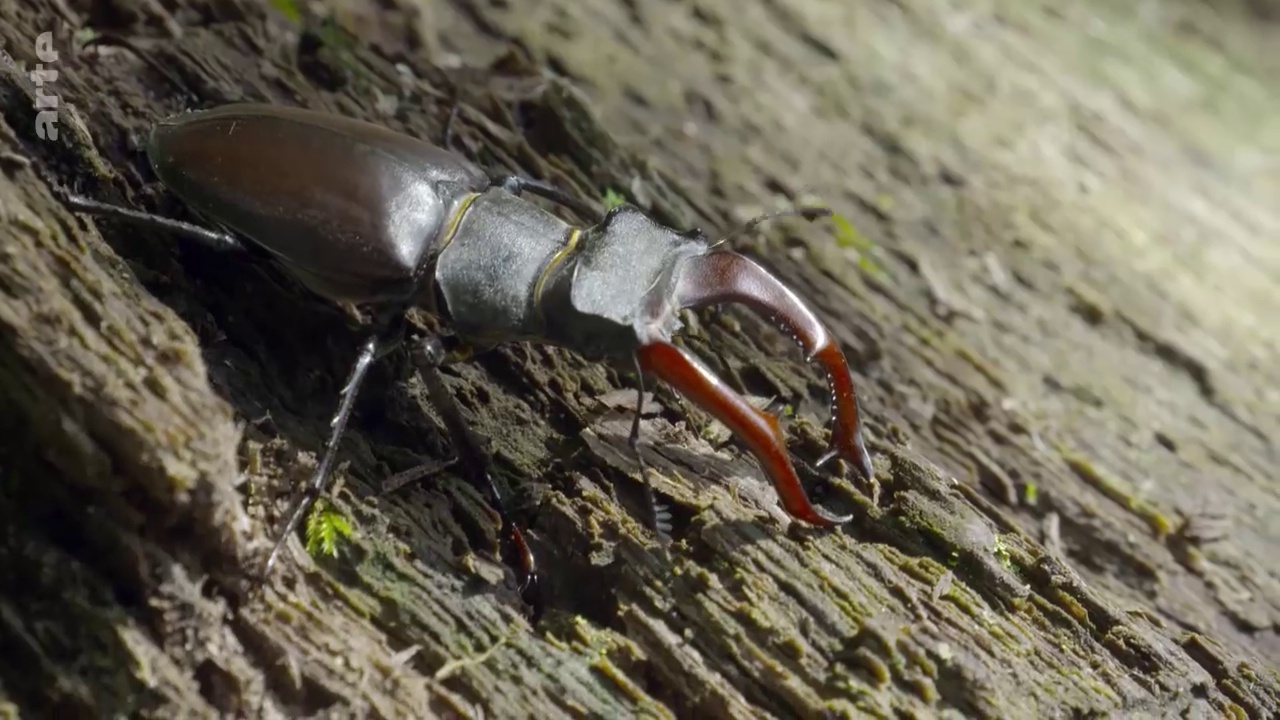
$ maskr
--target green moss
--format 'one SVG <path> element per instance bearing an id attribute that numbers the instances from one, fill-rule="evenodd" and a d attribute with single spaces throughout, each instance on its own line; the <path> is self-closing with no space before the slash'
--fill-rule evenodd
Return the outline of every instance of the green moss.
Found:
<path id="1" fill-rule="evenodd" d="M 958 357 L 969 365 L 990 382 L 997 390 L 1007 391 L 1008 385 L 1001 373 L 969 347 L 954 340 L 951 344 L 953 350 Z"/>
<path id="2" fill-rule="evenodd" d="M 969 593 L 958 591 L 954 586 L 944 597 L 971 618 L 981 620 L 982 618 L 982 611 L 980 607 L 971 600 Z"/>
<path id="3" fill-rule="evenodd" d="M 898 650 L 902 655 L 907 660 L 924 674 L 927 678 L 934 679 L 938 677 L 939 671 L 937 666 L 918 645 L 912 643 L 905 642 L 899 643 Z"/>
<path id="4" fill-rule="evenodd" d="M 905 679 L 905 684 L 924 702 L 931 705 L 936 704 L 940 698 L 940 696 L 934 683 L 927 677 L 917 674 L 913 674 Z"/>
<path id="5" fill-rule="evenodd" d="M 82 48 L 100 38 L 100 33 L 94 29 L 85 27 L 77 31 L 73 35 L 73 43 L 78 47 Z"/>
<path id="6" fill-rule="evenodd" d="M 878 687 L 883 687 L 891 681 L 891 673 L 889 667 L 878 657 L 866 648 L 858 648 L 851 657 L 852 664 L 867 671 Z"/>
<path id="7" fill-rule="evenodd" d="M 835 237 L 838 247 L 855 250 L 859 254 L 858 267 L 865 273 L 883 281 L 888 281 L 888 274 L 874 261 L 873 254 L 876 248 L 874 243 L 857 231 L 853 224 L 845 216 L 833 213 L 831 217 L 835 228 Z"/>
<path id="8" fill-rule="evenodd" d="M 589 662 L 591 667 L 608 679 L 627 697 L 634 703 L 649 705 L 651 698 L 635 683 L 603 654 L 599 654 Z M 660 717 L 671 717 L 668 713 Z M 651 710 L 656 710 L 656 707 L 650 707 Z"/>
<path id="9" fill-rule="evenodd" d="M 1075 313 L 1091 325 L 1097 325 L 1103 322 L 1111 313 L 1109 305 L 1099 294 L 1088 288 L 1075 283 L 1066 286 L 1066 291 L 1070 297 L 1070 307 Z"/>
<path id="10" fill-rule="evenodd" d="M 997 559 L 1005 569 L 1011 572 L 1015 572 L 1015 567 L 1008 548 L 1002 535 L 997 534 L 995 544 L 993 549 L 993 553 Z"/>
<path id="11" fill-rule="evenodd" d="M 1093 627 L 1087 609 L 1075 598 L 1066 592 L 1060 589 L 1056 589 L 1052 594 L 1052 598 L 1055 603 L 1071 617 L 1083 626 L 1092 629 Z"/>
<path id="12" fill-rule="evenodd" d="M 933 348 L 938 348 L 944 346 L 941 338 L 929 327 L 910 317 L 904 317 L 902 324 L 904 329 L 922 343 L 927 346 Z"/>
<path id="13" fill-rule="evenodd" d="M 767 616 L 758 605 L 747 603 L 741 603 L 734 608 L 734 615 L 748 625 L 753 626 L 762 631 L 772 631 L 775 629 L 773 624 Z"/>
<path id="14" fill-rule="evenodd" d="M 897 565 L 906 575 L 931 586 L 935 585 L 946 573 L 948 569 L 927 556 L 917 558 L 906 558 Z"/>
<path id="15" fill-rule="evenodd" d="M 1172 530 L 1172 522 L 1152 505 L 1135 494 L 1129 484 L 1121 478 L 1102 471 L 1087 459 L 1063 446 L 1059 445 L 1058 452 L 1067 465 L 1077 476 L 1112 500 L 1120 504 L 1146 522 L 1157 539 L 1162 540 L 1168 536 Z"/>
<path id="16" fill-rule="evenodd" d="M 785 655 L 790 658 L 797 661 L 803 660 L 807 654 L 807 647 L 799 637 L 793 636 L 788 636 L 782 640 L 777 644 L 777 648 Z"/>

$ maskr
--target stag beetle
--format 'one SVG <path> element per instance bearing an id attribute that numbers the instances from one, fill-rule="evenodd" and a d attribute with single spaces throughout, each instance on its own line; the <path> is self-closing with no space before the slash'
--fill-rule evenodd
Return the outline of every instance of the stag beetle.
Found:
<path id="1" fill-rule="evenodd" d="M 874 471 L 863 441 L 855 389 L 845 356 L 816 316 L 797 295 L 760 265 L 713 242 L 700 231 L 680 232 L 661 225 L 633 205 L 616 206 L 592 227 L 573 227 L 521 195 L 535 194 L 592 218 L 593 208 L 549 185 L 517 176 L 493 177 L 455 153 L 371 123 L 281 105 L 235 104 L 177 115 L 156 124 L 146 150 L 157 177 L 192 209 L 218 226 L 213 229 L 68 194 L 66 203 L 75 211 L 141 223 L 223 249 L 265 251 L 310 290 L 327 300 L 369 307 L 376 313 L 375 331 L 362 346 L 341 394 L 322 459 L 304 492 L 296 498 L 264 569 L 269 574 L 286 540 L 325 489 L 357 393 L 371 363 L 404 342 L 405 314 L 412 307 L 425 308 L 453 331 L 415 339 L 419 369 L 460 457 L 503 520 L 504 536 L 516 552 L 526 598 L 537 593 L 536 565 L 522 534 L 508 518 L 484 457 L 439 375 L 438 367 L 506 342 L 535 341 L 573 349 L 586 357 L 633 363 L 643 399 L 645 375 L 657 376 L 718 419 L 752 452 L 775 485 L 785 509 L 796 519 L 822 527 L 849 521 L 809 502 L 790 458 L 776 417 L 749 404 L 689 352 L 672 343 L 682 309 L 740 302 L 776 324 L 825 370 L 834 406 L 830 447 L 817 464 L 840 456 L 869 481 Z M 628 438 L 637 455 L 640 407 Z"/>

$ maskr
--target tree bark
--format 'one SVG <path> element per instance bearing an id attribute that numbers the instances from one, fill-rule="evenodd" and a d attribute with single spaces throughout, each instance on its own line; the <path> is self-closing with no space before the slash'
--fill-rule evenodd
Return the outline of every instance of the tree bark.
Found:
<path id="1" fill-rule="evenodd" d="M 25 716 L 708 717 L 1274 716 L 1280 711 L 1277 440 L 1280 332 L 1276 327 L 1280 179 L 1276 172 L 1274 26 L 1260 3 L 1166 3 L 1158 16 L 1108 6 L 1013 2 L 962 9 L 930 3 L 736 2 L 339 3 L 323 18 L 294 3 L 0 0 L 0 432 L 0 709 Z M 149 171 L 140 141 L 153 121 L 186 109 L 248 99 L 326 109 L 437 140 L 455 95 L 461 100 L 456 149 L 482 163 L 549 180 L 595 203 L 617 191 L 671 225 L 724 233 L 751 214 L 819 194 L 843 215 L 836 228 L 788 222 L 739 242 L 814 304 L 852 359 L 880 487 L 805 471 L 823 505 L 856 514 L 849 526 L 826 533 L 791 525 L 758 468 L 706 414 L 659 388 L 643 417 L 643 446 L 657 493 L 674 510 L 674 543 L 664 551 L 646 529 L 641 476 L 627 444 L 633 376 L 560 349 L 512 344 L 449 371 L 448 382 L 488 445 L 541 565 L 550 614 L 531 628 L 510 571 L 498 561 L 496 520 L 480 494 L 450 470 L 382 495 L 384 478 L 451 453 L 425 393 L 400 354 L 376 365 L 348 433 L 332 507 L 355 528 L 333 557 L 309 555 L 298 538 L 265 586 L 255 579 L 288 499 L 312 468 L 361 332 L 360 318 L 317 301 L 267 262 L 227 256 L 145 229 L 71 215 L 56 198 L 63 190 L 193 220 Z M 696 317 L 686 343 L 739 391 L 792 405 L 792 451 L 811 462 L 825 447 L 825 383 L 768 324 L 732 311 Z M 37 133 L 41 98 L 55 98 L 57 138 Z"/>

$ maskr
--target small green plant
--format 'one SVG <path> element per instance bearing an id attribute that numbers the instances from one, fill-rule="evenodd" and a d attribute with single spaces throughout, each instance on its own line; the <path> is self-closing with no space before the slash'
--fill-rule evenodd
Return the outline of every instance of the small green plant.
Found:
<path id="1" fill-rule="evenodd" d="M 73 41 L 76 46 L 82 48 L 94 42 L 100 37 L 100 33 L 93 29 L 85 27 L 75 32 L 73 36 Z"/>
<path id="2" fill-rule="evenodd" d="M 606 191 L 603 200 L 605 205 L 606 211 L 611 210 L 627 203 L 626 198 L 621 194 L 611 188 Z"/>
<path id="3" fill-rule="evenodd" d="M 1038 501 L 1038 486 L 1035 482 L 1030 482 L 1025 486 L 1024 493 L 1024 501 L 1026 505 L 1035 506 Z"/>
<path id="4" fill-rule="evenodd" d="M 350 522 L 327 499 L 321 498 L 307 519 L 306 528 L 306 548 L 308 553 L 314 557 L 325 555 L 336 558 L 339 538 L 350 538 L 353 532 Z"/>
<path id="5" fill-rule="evenodd" d="M 997 533 L 993 549 L 993 553 L 1002 566 L 1007 570 L 1014 571 L 1013 561 L 1007 544 L 1003 537 Z"/>

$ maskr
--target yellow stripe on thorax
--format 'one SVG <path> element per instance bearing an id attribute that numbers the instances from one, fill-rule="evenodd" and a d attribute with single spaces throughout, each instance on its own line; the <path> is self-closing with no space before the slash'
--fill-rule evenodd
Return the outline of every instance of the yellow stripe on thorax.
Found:
<path id="1" fill-rule="evenodd" d="M 462 220 L 470 209 L 475 200 L 479 197 L 480 193 L 471 193 L 462 199 L 457 211 L 451 216 L 440 245 L 436 252 L 437 256 L 445 250 L 454 239 L 460 227 Z"/>
<path id="2" fill-rule="evenodd" d="M 574 228 L 571 232 L 565 246 L 558 251 L 550 260 L 535 284 L 533 302 L 536 309 L 541 312 L 541 303 L 546 284 L 555 271 L 574 251 L 582 233 L 580 229 Z"/>

